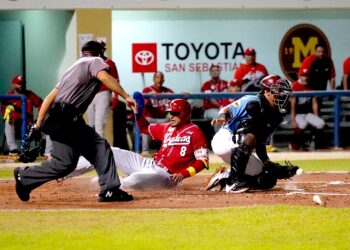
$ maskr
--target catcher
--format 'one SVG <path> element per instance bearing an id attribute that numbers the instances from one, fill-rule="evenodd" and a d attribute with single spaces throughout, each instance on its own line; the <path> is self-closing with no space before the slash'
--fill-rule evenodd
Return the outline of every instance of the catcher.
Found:
<path id="1" fill-rule="evenodd" d="M 259 86 L 261 90 L 257 95 L 247 95 L 228 105 L 220 110 L 218 118 L 212 119 L 212 125 L 224 125 L 215 135 L 212 141 L 212 146 L 213 152 L 223 159 L 226 163 L 230 164 L 230 169 L 224 168 L 219 168 L 209 181 L 206 187 L 206 191 L 220 185 L 220 190 L 225 187 L 226 192 L 238 193 L 245 192 L 252 188 L 257 189 L 269 189 L 276 185 L 278 179 L 290 178 L 296 174 L 301 174 L 302 170 L 287 161 L 285 166 L 282 166 L 269 160 L 266 150 L 266 142 L 273 132 L 282 121 L 292 92 L 290 82 L 286 79 L 276 75 L 268 75 L 259 82 Z M 255 148 L 256 155 L 252 153 Z"/>

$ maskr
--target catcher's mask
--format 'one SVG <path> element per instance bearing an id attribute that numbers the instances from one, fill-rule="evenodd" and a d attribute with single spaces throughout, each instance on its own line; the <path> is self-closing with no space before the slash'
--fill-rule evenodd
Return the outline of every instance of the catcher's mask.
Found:
<path id="1" fill-rule="evenodd" d="M 265 77 L 261 80 L 259 86 L 262 90 L 266 90 L 274 96 L 274 102 L 275 104 L 278 108 L 280 113 L 286 113 L 286 108 L 289 102 L 290 97 L 292 93 L 291 84 L 288 80 L 277 75 L 272 74 Z"/>

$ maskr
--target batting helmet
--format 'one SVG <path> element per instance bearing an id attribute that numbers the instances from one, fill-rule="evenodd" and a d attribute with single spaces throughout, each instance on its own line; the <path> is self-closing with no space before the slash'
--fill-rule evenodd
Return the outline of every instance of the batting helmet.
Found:
<path id="1" fill-rule="evenodd" d="M 277 75 L 272 74 L 265 77 L 260 81 L 259 85 L 262 90 L 265 90 L 269 92 L 274 95 L 275 101 L 274 99 L 275 104 L 278 108 L 281 113 L 285 113 L 286 112 L 286 108 L 289 102 L 290 97 L 292 92 L 291 84 L 288 80 Z"/>
<path id="2" fill-rule="evenodd" d="M 191 106 L 186 100 L 182 99 L 175 99 L 170 102 L 170 103 L 168 111 L 171 112 L 177 113 L 181 120 L 185 120 L 186 121 L 190 120 L 191 116 Z"/>

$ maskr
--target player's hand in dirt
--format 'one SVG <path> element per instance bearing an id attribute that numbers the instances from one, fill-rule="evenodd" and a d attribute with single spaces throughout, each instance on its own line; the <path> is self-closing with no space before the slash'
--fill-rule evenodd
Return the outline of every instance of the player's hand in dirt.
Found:
<path id="1" fill-rule="evenodd" d="M 177 184 L 181 182 L 184 178 L 182 174 L 171 174 L 170 176 L 170 180 L 175 184 Z"/>

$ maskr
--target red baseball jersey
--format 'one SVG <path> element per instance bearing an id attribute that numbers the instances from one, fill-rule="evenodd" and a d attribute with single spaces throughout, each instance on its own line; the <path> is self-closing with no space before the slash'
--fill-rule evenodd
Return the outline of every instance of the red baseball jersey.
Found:
<path id="1" fill-rule="evenodd" d="M 33 110 L 34 106 L 38 108 L 40 108 L 43 101 L 40 97 L 33 92 L 29 90 L 26 90 L 24 94 L 27 98 L 27 121 L 32 123 L 33 119 Z M 21 114 L 22 107 L 21 104 L 21 100 L 15 99 L 11 100 L 11 99 L 8 100 L 4 100 L 2 104 L 2 112 L 4 115 L 7 104 L 8 105 L 13 105 L 15 109 L 11 114 L 11 119 L 15 120 L 17 119 L 21 119 L 22 115 Z M 12 90 L 6 93 L 9 95 L 16 95 L 16 93 Z"/>
<path id="2" fill-rule="evenodd" d="M 205 161 L 208 167 L 208 150 L 206 138 L 198 126 L 192 123 L 187 124 L 181 127 L 182 128 L 171 127 L 169 122 L 162 124 L 150 124 L 148 128 L 151 136 L 156 140 L 163 141 L 160 149 L 153 157 L 157 164 L 168 169 L 170 173 L 179 173 L 191 166 L 198 160 Z"/>
<path id="3" fill-rule="evenodd" d="M 144 109 L 143 113 L 145 117 L 158 118 L 165 118 L 166 116 L 166 111 L 168 110 L 170 101 L 169 99 L 145 99 L 145 102 Z M 173 93 L 173 90 L 170 89 L 163 86 L 162 87 L 158 89 L 156 88 L 152 85 L 147 87 L 143 89 L 142 93 L 159 93 L 157 94 L 164 93 Z"/>
<path id="4" fill-rule="evenodd" d="M 119 77 L 117 69 L 115 64 L 111 59 L 107 58 L 105 61 L 105 62 L 109 67 L 108 73 L 116 79 L 119 80 Z M 101 84 L 99 92 L 100 91 L 108 90 L 108 88 L 103 84 Z"/>
<path id="5" fill-rule="evenodd" d="M 242 63 L 235 72 L 234 77 L 241 86 L 244 85 L 250 85 L 258 82 L 259 81 L 268 74 L 268 72 L 264 65 L 258 63 L 247 65 L 249 64 Z M 243 92 L 245 88 L 242 87 Z"/>
<path id="6" fill-rule="evenodd" d="M 217 82 L 210 80 L 204 83 L 201 88 L 201 92 L 206 93 L 223 92 L 227 92 L 228 86 L 228 82 L 224 80 L 221 80 Z M 217 99 L 215 103 L 207 99 L 203 100 L 203 107 L 204 109 L 219 108 L 225 106 L 224 104 L 225 100 L 223 99 Z"/>
<path id="7" fill-rule="evenodd" d="M 350 57 L 349 57 L 347 58 L 346 58 L 343 64 L 343 74 L 345 74 L 350 75 Z"/>

